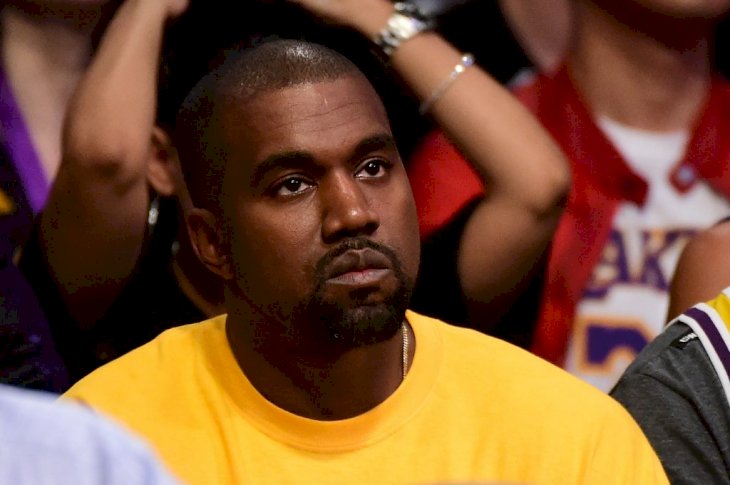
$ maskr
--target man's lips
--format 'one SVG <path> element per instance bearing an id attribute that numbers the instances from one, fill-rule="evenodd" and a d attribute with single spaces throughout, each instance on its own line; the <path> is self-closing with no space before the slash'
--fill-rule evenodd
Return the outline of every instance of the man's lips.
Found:
<path id="1" fill-rule="evenodd" d="M 350 285 L 360 285 L 377 282 L 392 271 L 392 266 L 388 257 L 378 251 L 369 248 L 348 251 L 334 259 L 330 266 L 326 270 L 326 278 L 329 282 Z"/>

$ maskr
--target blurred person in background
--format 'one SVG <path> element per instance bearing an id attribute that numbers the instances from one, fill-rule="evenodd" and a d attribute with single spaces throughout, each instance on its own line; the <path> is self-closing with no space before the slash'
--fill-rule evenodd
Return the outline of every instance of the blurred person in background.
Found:
<path id="1" fill-rule="evenodd" d="M 61 160 L 61 138 L 62 124 L 70 97 L 91 59 L 96 33 L 104 27 L 107 15 L 115 8 L 114 4 L 105 0 L 78 1 L 60 0 L 7 0 L 0 4 L 0 307 L 0 382 L 21 386 L 59 392 L 67 386 L 67 372 L 55 349 L 46 318 L 29 286 L 16 266 L 17 258 L 33 227 L 33 221 L 43 208 Z"/>
<path id="2" fill-rule="evenodd" d="M 635 356 L 662 328 L 668 301 L 669 284 L 681 250 L 691 236 L 729 213 L 730 180 L 725 171 L 730 153 L 726 133 L 730 128 L 730 88 L 713 67 L 714 33 L 730 6 L 727 0 L 701 0 L 686 2 L 667 0 L 573 0 L 572 5 L 572 35 L 563 65 L 555 70 L 546 72 L 516 90 L 516 95 L 536 114 L 570 159 L 574 184 L 550 250 L 534 336 L 527 343 L 530 349 L 607 391 Z M 411 162 L 414 167 L 427 167 L 413 183 L 424 184 L 459 170 L 467 161 L 439 135 L 433 135 Z M 484 189 L 468 183 L 478 180 L 465 170 L 454 186 L 471 189 L 432 194 L 432 203 L 447 214 L 433 233 L 448 230 L 447 222 L 464 219 L 462 207 L 484 196 Z M 484 321 L 476 315 L 469 324 L 479 329 Z M 509 318 L 503 322 L 507 328 L 520 322 Z"/>

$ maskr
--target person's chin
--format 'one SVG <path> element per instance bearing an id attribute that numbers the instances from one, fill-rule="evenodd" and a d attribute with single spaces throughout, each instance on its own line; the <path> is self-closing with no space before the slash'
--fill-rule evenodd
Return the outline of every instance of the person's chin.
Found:
<path id="1" fill-rule="evenodd" d="M 331 319 L 327 322 L 328 332 L 333 340 L 345 343 L 354 346 L 362 346 L 376 344 L 392 338 L 398 330 L 404 317 L 404 312 L 384 303 L 372 305 L 360 305 L 345 309 L 336 317 Z"/>

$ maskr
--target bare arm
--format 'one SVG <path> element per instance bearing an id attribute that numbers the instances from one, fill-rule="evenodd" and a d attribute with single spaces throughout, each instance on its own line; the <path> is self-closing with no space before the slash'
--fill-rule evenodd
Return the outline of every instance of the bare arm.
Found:
<path id="1" fill-rule="evenodd" d="M 730 251 L 730 222 L 724 222 L 708 229 L 695 236 L 686 246 L 682 253 L 674 275 L 670 291 L 670 299 L 667 322 L 697 303 L 707 301 L 717 296 L 725 287 L 730 286 L 730 259 L 728 255 Z"/>
<path id="2" fill-rule="evenodd" d="M 156 89 L 159 52 L 165 20 L 185 10 L 188 0 L 125 0 L 107 30 L 96 55 L 72 99 L 64 126 L 62 164 L 40 223 L 41 239 L 52 274 L 61 288 L 72 315 L 82 323 L 92 322 L 103 313 L 119 292 L 134 267 L 143 243 L 149 202 L 148 163 L 153 152 L 151 141 L 156 107 Z"/>
<path id="3" fill-rule="evenodd" d="M 549 243 L 561 212 L 561 204 L 569 188 L 570 179 L 568 166 L 561 151 L 533 116 L 506 90 L 481 69 L 474 67 L 464 72 L 432 107 L 430 111 L 433 117 L 477 170 L 490 189 L 488 197 L 476 208 L 467 224 L 460 243 L 458 271 L 466 298 L 471 302 L 472 320 L 482 322 L 505 310 L 519 293 L 518 289 Z M 404 42 L 394 53 L 391 60 L 395 69 L 420 99 L 426 99 L 450 73 L 461 57 L 460 53 L 436 33 L 425 33 Z M 314 0 L 301 0 L 297 2 L 333 21 L 350 26 L 372 39 L 383 26 L 394 8 L 387 0 L 345 0 L 325 2 Z"/>

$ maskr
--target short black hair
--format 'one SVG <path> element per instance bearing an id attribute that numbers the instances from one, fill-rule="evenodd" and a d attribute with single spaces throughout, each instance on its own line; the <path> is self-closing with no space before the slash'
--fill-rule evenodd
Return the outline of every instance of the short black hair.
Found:
<path id="1" fill-rule="evenodd" d="M 216 124 L 216 107 L 233 103 L 240 103 L 266 92 L 304 84 L 335 80 L 350 75 L 365 76 L 354 64 L 340 53 L 319 44 L 298 40 L 278 39 L 265 42 L 253 47 L 234 52 L 218 67 L 203 77 L 190 92 L 183 102 L 177 116 L 175 138 L 186 183 L 194 205 L 218 212 L 220 189 L 224 167 L 210 143 Z"/>

